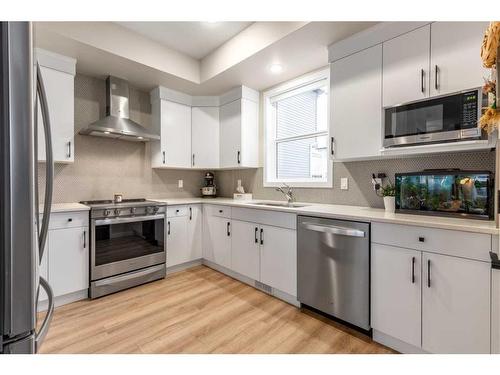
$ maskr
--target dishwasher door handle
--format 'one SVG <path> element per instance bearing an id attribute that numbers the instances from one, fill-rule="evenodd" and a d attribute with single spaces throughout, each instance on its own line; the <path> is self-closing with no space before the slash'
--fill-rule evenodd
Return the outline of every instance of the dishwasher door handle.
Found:
<path id="1" fill-rule="evenodd" d="M 305 229 L 313 231 L 340 235 L 352 237 L 365 237 L 366 235 L 365 231 L 360 230 L 356 229 L 342 227 L 336 226 L 324 225 L 312 223 L 304 222 L 302 224 Z"/>

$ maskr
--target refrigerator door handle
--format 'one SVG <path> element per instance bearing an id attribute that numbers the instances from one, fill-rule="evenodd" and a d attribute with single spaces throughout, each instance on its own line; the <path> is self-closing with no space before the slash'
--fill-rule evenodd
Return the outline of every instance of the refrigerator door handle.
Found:
<path id="1" fill-rule="evenodd" d="M 53 316 L 54 308 L 54 303 L 53 292 L 50 286 L 46 280 L 42 277 L 40 277 L 40 285 L 45 291 L 48 297 L 48 307 L 46 315 L 44 320 L 41 325 L 40 329 L 35 335 L 35 349 L 37 353 L 40 347 L 44 340 L 51 322 Z"/>
<path id="2" fill-rule="evenodd" d="M 37 92 L 37 96 L 40 101 L 40 107 L 43 121 L 45 138 L 46 160 L 46 179 L 45 194 L 43 214 L 42 223 L 39 235 L 38 243 L 39 247 L 39 259 L 41 263 L 45 247 L 48 231 L 52 201 L 53 189 L 53 170 L 54 168 L 50 121 L 46 94 L 41 73 L 40 65 L 37 63 L 36 68 Z M 38 206 L 36 208 L 38 211 Z"/>

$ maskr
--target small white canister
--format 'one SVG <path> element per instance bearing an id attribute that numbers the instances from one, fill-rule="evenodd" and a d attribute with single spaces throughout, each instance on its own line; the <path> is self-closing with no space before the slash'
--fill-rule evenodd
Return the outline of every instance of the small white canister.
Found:
<path id="1" fill-rule="evenodd" d="M 119 193 L 115 193 L 114 196 L 114 202 L 117 203 L 121 203 L 123 199 L 123 194 Z"/>

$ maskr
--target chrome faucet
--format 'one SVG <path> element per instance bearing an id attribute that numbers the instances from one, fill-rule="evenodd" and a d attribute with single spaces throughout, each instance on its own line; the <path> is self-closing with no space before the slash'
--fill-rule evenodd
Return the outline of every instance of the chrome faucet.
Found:
<path id="1" fill-rule="evenodd" d="M 288 204 L 292 204 L 295 199 L 293 195 L 293 191 L 291 187 L 288 185 L 284 183 L 283 182 L 283 187 L 279 187 L 275 189 L 276 191 L 280 192 L 284 195 L 288 202 Z M 284 190 L 286 187 L 286 191 Z"/>

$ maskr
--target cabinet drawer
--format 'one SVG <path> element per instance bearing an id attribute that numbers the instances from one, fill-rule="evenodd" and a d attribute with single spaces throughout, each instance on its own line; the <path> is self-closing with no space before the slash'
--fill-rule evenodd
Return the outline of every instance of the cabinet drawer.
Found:
<path id="1" fill-rule="evenodd" d="M 231 214 L 232 210 L 230 206 L 214 205 L 204 205 L 204 214 L 208 216 L 215 216 L 227 218 L 231 218 Z"/>
<path id="2" fill-rule="evenodd" d="M 490 262 L 489 253 L 491 249 L 491 235 L 476 233 L 442 229 L 394 224 L 376 223 L 372 223 L 372 242 L 377 243 L 447 255 L 462 257 Z"/>
<path id="3" fill-rule="evenodd" d="M 187 216 L 188 214 L 188 207 L 183 205 L 181 206 L 167 206 L 167 217 L 178 217 Z"/>
<path id="4" fill-rule="evenodd" d="M 232 218 L 238 220 L 257 223 L 262 224 L 279 227 L 295 230 L 297 218 L 296 214 L 280 212 L 277 211 L 260 209 L 234 207 L 232 210 Z"/>
<path id="5" fill-rule="evenodd" d="M 60 229 L 78 227 L 89 227 L 89 211 L 81 211 L 79 212 L 61 212 L 51 213 L 50 221 L 49 225 L 49 229 Z"/>

